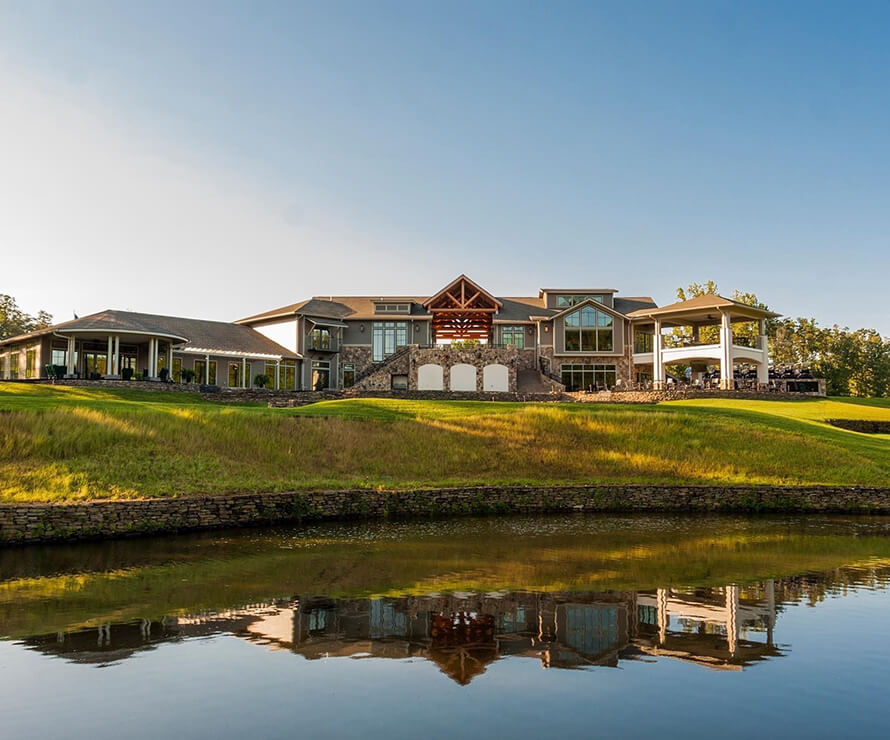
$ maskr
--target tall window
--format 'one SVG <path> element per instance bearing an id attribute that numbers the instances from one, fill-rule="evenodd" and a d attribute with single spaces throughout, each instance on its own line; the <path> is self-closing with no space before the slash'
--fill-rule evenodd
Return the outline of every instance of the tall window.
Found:
<path id="1" fill-rule="evenodd" d="M 174 357 L 172 369 L 171 376 L 174 382 L 181 382 L 182 360 L 178 357 Z"/>
<path id="2" fill-rule="evenodd" d="M 348 388 L 353 386 L 355 382 L 355 363 L 343 363 L 343 387 Z"/>
<path id="3" fill-rule="evenodd" d="M 587 300 L 592 300 L 600 303 L 604 303 L 604 296 L 600 294 L 589 294 L 587 295 L 561 295 L 557 296 L 556 305 L 560 308 L 565 308 L 573 306 Z"/>
<path id="4" fill-rule="evenodd" d="M 316 328 L 312 330 L 311 347 L 313 349 L 322 349 L 324 350 L 331 349 L 331 334 L 329 329 L 325 328 Z"/>
<path id="5" fill-rule="evenodd" d="M 512 345 L 518 349 L 524 349 L 524 338 L 525 334 L 523 326 L 504 326 L 502 329 L 502 343 L 508 345 Z"/>
<path id="6" fill-rule="evenodd" d="M 196 375 L 195 382 L 202 384 L 216 385 L 216 361 L 211 360 L 209 364 L 209 373 L 206 360 L 194 360 L 194 370 Z"/>
<path id="7" fill-rule="evenodd" d="M 36 363 L 36 349 L 30 349 L 26 351 L 26 361 L 25 378 L 31 378 L 35 377 Z"/>
<path id="8" fill-rule="evenodd" d="M 611 364 L 562 364 L 561 369 L 561 379 L 567 391 L 575 391 L 613 388 L 616 382 L 616 366 Z"/>
<path id="9" fill-rule="evenodd" d="M 634 334 L 634 353 L 648 353 L 653 352 L 654 334 L 638 330 Z"/>
<path id="10" fill-rule="evenodd" d="M 283 359 L 280 364 L 280 389 L 294 390 L 296 386 L 296 361 L 291 359 Z"/>
<path id="11" fill-rule="evenodd" d="M 372 353 L 374 362 L 379 362 L 395 352 L 399 348 L 407 345 L 407 322 L 373 322 L 372 329 Z"/>
<path id="12" fill-rule="evenodd" d="M 9 373 L 8 375 L 9 379 L 17 379 L 19 374 L 19 352 L 12 352 L 9 357 Z"/>
<path id="13" fill-rule="evenodd" d="M 228 386 L 231 388 L 241 387 L 242 385 L 241 370 L 242 366 L 241 362 L 230 362 L 228 366 Z"/>
<path id="14" fill-rule="evenodd" d="M 612 352 L 614 347 L 614 320 L 610 314 L 590 306 L 586 306 L 564 317 L 564 349 L 568 352 Z"/>
<path id="15" fill-rule="evenodd" d="M 330 363 L 326 361 L 312 361 L 312 386 L 313 390 L 323 390 L 330 387 Z"/>

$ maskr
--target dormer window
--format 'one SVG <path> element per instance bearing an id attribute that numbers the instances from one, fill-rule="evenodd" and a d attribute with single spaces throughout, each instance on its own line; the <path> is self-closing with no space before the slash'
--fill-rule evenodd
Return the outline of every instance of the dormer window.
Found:
<path id="1" fill-rule="evenodd" d="M 579 294 L 577 295 L 558 295 L 556 298 L 556 306 L 559 308 L 567 308 L 578 304 L 586 300 L 591 300 L 600 303 L 605 303 L 605 296 L 602 294 Z"/>
<path id="2" fill-rule="evenodd" d="M 375 303 L 375 313 L 382 314 L 409 314 L 411 305 L 410 303 L 385 302 L 387 303 L 380 302 L 382 303 Z"/>

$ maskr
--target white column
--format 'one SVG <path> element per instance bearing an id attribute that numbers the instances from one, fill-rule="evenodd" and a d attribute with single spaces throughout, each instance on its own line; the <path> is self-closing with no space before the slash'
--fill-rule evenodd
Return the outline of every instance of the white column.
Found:
<path id="1" fill-rule="evenodd" d="M 722 311 L 721 316 L 720 343 L 721 357 L 721 389 L 732 390 L 734 386 L 733 364 L 732 357 L 732 330 L 729 312 Z"/>
<path id="2" fill-rule="evenodd" d="M 654 323 L 653 350 L 653 388 L 662 390 L 665 386 L 666 379 L 663 358 L 663 341 L 661 332 L 662 328 L 660 320 L 656 319 Z"/>
<path id="3" fill-rule="evenodd" d="M 209 354 L 205 356 L 205 376 L 204 383 L 209 385 L 209 372 L 210 358 Z"/>
<path id="4" fill-rule="evenodd" d="M 152 379 L 156 377 L 156 359 L 157 341 L 154 337 L 149 339 L 148 354 L 148 378 Z"/>
<path id="5" fill-rule="evenodd" d="M 247 377 L 247 363 L 246 358 L 242 358 L 242 388 L 250 388 L 249 380 Z"/>
<path id="6" fill-rule="evenodd" d="M 173 345 L 171 341 L 168 345 L 167 358 L 167 362 L 168 378 L 172 381 L 173 365 Z"/>
<path id="7" fill-rule="evenodd" d="M 768 337 L 766 331 L 766 322 L 762 319 L 759 323 L 759 329 L 758 346 L 762 353 L 762 361 L 758 367 L 757 371 L 758 385 L 763 386 L 768 386 L 769 382 L 769 356 Z"/>
<path id="8" fill-rule="evenodd" d="M 67 360 L 67 375 L 70 377 L 75 374 L 75 356 L 76 350 L 75 337 L 71 335 L 68 339 Z"/>
<path id="9" fill-rule="evenodd" d="M 663 645 L 666 639 L 668 624 L 668 604 L 667 606 L 668 593 L 666 589 L 657 589 L 656 594 L 657 621 L 659 633 L 658 641 L 660 645 Z"/>
<path id="10" fill-rule="evenodd" d="M 105 374 L 106 378 L 114 374 L 113 369 L 113 340 L 112 335 L 109 335 L 107 341 L 106 367 Z"/>
<path id="11" fill-rule="evenodd" d="M 113 353 L 114 357 L 113 366 L 113 372 L 116 376 L 120 377 L 120 336 L 116 335 L 114 338 L 114 346 Z"/>
<path id="12" fill-rule="evenodd" d="M 738 646 L 738 625 L 739 589 L 738 585 L 731 585 L 726 588 L 726 605 L 727 617 L 726 628 L 729 651 L 732 656 L 736 654 Z"/>
<path id="13" fill-rule="evenodd" d="M 275 389 L 278 390 L 280 389 L 280 360 L 276 362 L 275 378 L 274 385 Z"/>

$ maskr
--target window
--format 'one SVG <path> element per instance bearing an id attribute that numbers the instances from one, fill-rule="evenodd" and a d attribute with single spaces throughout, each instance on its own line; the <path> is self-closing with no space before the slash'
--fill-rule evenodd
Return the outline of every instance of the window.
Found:
<path id="1" fill-rule="evenodd" d="M 375 313 L 404 313 L 406 314 L 410 312 L 410 303 L 375 303 Z"/>
<path id="2" fill-rule="evenodd" d="M 634 353 L 649 353 L 653 352 L 654 334 L 641 331 L 635 331 L 634 336 Z"/>
<path id="3" fill-rule="evenodd" d="M 403 374 L 401 375 L 391 375 L 391 389 L 397 391 L 406 391 L 408 388 L 408 376 Z"/>
<path id="4" fill-rule="evenodd" d="M 592 300 L 601 303 L 605 303 L 605 296 L 601 294 L 588 294 L 586 295 L 561 295 L 557 296 L 556 305 L 560 308 L 565 308 L 573 306 L 587 300 Z"/>
<path id="5" fill-rule="evenodd" d="M 89 378 L 97 378 L 106 375 L 107 360 L 107 356 L 106 352 L 87 351 L 83 353 L 84 357 L 84 377 Z"/>
<path id="6" fill-rule="evenodd" d="M 352 363 L 343 363 L 343 387 L 348 388 L 353 386 L 355 382 L 355 365 Z"/>
<path id="7" fill-rule="evenodd" d="M 373 362 L 379 362 L 396 352 L 397 349 L 407 345 L 407 322 L 373 322 L 372 331 Z"/>
<path id="8" fill-rule="evenodd" d="M 326 361 L 312 361 L 312 390 L 323 390 L 330 387 L 330 363 Z"/>
<path id="9" fill-rule="evenodd" d="M 616 366 L 609 364 L 562 364 L 561 369 L 561 379 L 567 391 L 591 390 L 596 389 L 613 388 L 616 382 Z"/>
<path id="10" fill-rule="evenodd" d="M 31 378 L 35 377 L 36 361 L 36 349 L 28 349 L 26 352 L 26 361 L 25 378 Z"/>
<path id="11" fill-rule="evenodd" d="M 278 369 L 276 363 L 266 361 L 264 364 L 263 372 L 269 379 L 266 385 L 266 388 L 273 389 L 277 388 L 278 378 Z"/>
<path id="12" fill-rule="evenodd" d="M 67 366 L 67 350 L 65 349 L 53 348 L 51 355 L 51 364 L 55 366 Z"/>
<path id="13" fill-rule="evenodd" d="M 612 352 L 614 347 L 613 326 L 613 318 L 610 314 L 590 306 L 586 306 L 564 317 L 564 348 L 566 352 Z"/>
<path id="14" fill-rule="evenodd" d="M 241 387 L 242 381 L 241 373 L 242 365 L 240 361 L 238 362 L 230 362 L 228 366 L 228 385 L 230 388 Z"/>
<path id="15" fill-rule="evenodd" d="M 17 379 L 19 372 L 19 352 L 12 352 L 9 357 L 9 379 Z"/>
<path id="16" fill-rule="evenodd" d="M 195 382 L 202 384 L 216 385 L 216 378 L 217 362 L 211 360 L 209 364 L 209 370 L 205 360 L 194 360 L 194 370 L 196 375 Z"/>
<path id="17" fill-rule="evenodd" d="M 173 361 L 171 377 L 174 382 L 181 382 L 182 361 L 181 358 L 174 357 Z"/>
<path id="18" fill-rule="evenodd" d="M 279 386 L 281 389 L 292 390 L 296 389 L 296 361 L 291 359 L 286 359 L 281 361 L 280 366 L 280 377 Z"/>
<path id="19" fill-rule="evenodd" d="M 331 349 L 331 334 L 329 329 L 325 328 L 316 328 L 312 330 L 311 349 L 319 349 L 326 350 Z"/>
<path id="20" fill-rule="evenodd" d="M 524 338 L 525 334 L 523 326 L 504 326 L 502 329 L 502 343 L 506 345 L 512 345 L 518 349 L 524 349 Z"/>

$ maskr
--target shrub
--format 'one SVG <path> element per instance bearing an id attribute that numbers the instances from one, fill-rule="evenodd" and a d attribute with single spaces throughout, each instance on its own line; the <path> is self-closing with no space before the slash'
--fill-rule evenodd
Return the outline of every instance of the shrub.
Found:
<path id="1" fill-rule="evenodd" d="M 265 374 L 257 374 L 254 378 L 254 385 L 260 388 L 267 388 L 271 385 L 272 380 L 270 376 Z"/>
<path id="2" fill-rule="evenodd" d="M 181 371 L 181 381 L 184 383 L 190 383 L 194 381 L 196 375 L 194 369 L 183 368 Z"/>
<path id="3" fill-rule="evenodd" d="M 123 380 L 128 381 L 132 379 L 134 374 L 133 368 L 129 367 L 124 367 L 121 371 L 121 376 Z"/>

